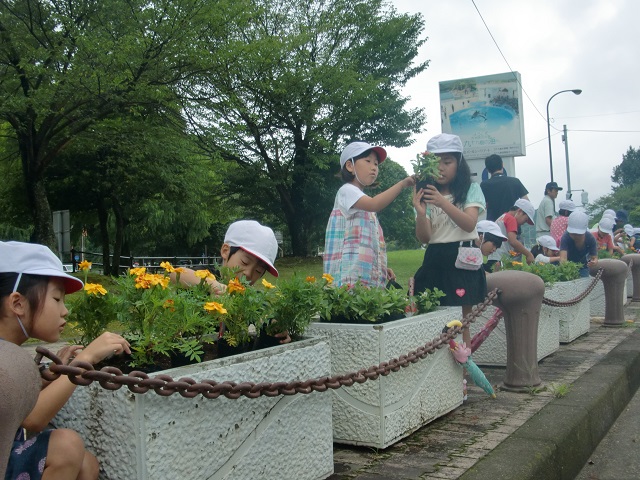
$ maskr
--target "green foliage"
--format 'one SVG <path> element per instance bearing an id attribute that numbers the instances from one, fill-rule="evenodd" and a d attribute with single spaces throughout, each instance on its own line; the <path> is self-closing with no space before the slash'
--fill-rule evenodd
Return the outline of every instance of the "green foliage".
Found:
<path id="1" fill-rule="evenodd" d="M 623 155 L 621 164 L 617 165 L 613 170 L 613 174 L 611 180 L 615 183 L 619 184 L 620 187 L 628 187 L 640 182 L 640 149 L 638 150 L 630 146 L 627 152 Z"/>
<path id="2" fill-rule="evenodd" d="M 293 337 L 300 337 L 309 325 L 318 314 L 321 309 L 324 293 L 318 282 L 313 281 L 309 278 L 304 278 L 295 274 L 291 279 L 279 281 L 276 288 L 267 290 L 270 295 L 268 300 L 271 308 L 270 315 L 273 319 L 267 327 L 267 333 L 271 335 L 286 331 Z"/>
<path id="3" fill-rule="evenodd" d="M 87 345 L 104 332 L 107 331 L 107 326 L 115 319 L 115 312 L 108 297 L 99 293 L 90 293 L 85 290 L 78 293 L 79 299 L 74 302 L 69 308 L 68 323 L 81 332 L 81 337 L 75 341 L 82 345 Z"/>
<path id="4" fill-rule="evenodd" d="M 558 384 L 550 383 L 546 389 L 556 398 L 562 398 L 566 396 L 570 392 L 571 388 L 571 384 Z"/>
<path id="5" fill-rule="evenodd" d="M 555 265 L 548 263 L 535 262 L 531 264 L 523 262 L 514 261 L 507 257 L 503 257 L 502 262 L 502 270 L 518 270 L 538 275 L 544 281 L 545 285 L 549 286 L 556 282 L 561 282 L 575 280 L 580 278 L 579 272 L 581 265 L 577 263 L 568 261 Z"/>
<path id="6" fill-rule="evenodd" d="M 418 313 L 425 313 L 429 312 L 433 310 L 440 305 L 440 298 L 444 297 L 445 293 L 435 287 L 433 291 L 427 289 L 419 295 L 415 297 L 416 305 L 418 309 Z"/>
<path id="7" fill-rule="evenodd" d="M 439 177 L 439 158 L 434 154 L 425 151 L 416 155 L 416 160 L 411 162 L 413 167 L 413 171 L 416 176 L 417 181 L 426 181 L 435 179 Z"/>

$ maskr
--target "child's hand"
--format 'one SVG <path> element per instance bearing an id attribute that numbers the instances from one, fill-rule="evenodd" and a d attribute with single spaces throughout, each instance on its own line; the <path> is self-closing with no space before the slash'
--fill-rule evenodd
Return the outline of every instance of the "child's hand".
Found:
<path id="1" fill-rule="evenodd" d="M 416 211 L 417 215 L 422 216 L 426 216 L 426 203 L 423 201 L 424 189 L 419 189 L 421 190 L 416 191 L 414 186 L 414 192 L 412 200 L 413 205 Z"/>
<path id="2" fill-rule="evenodd" d="M 94 364 L 99 362 L 106 358 L 116 354 L 126 353 L 130 354 L 131 352 L 129 343 L 121 336 L 117 334 L 109 332 L 106 332 L 98 337 L 79 353 L 76 356 L 75 360 L 85 361 Z"/>
<path id="3" fill-rule="evenodd" d="M 402 187 L 405 188 L 410 188 L 416 185 L 416 180 L 415 175 L 413 175 L 406 178 L 402 181 Z"/>
<path id="4" fill-rule="evenodd" d="M 437 189 L 434 185 L 428 185 L 424 190 L 424 200 L 428 203 L 432 204 L 437 207 L 441 207 L 448 201 Z"/>
<path id="5" fill-rule="evenodd" d="M 290 343 L 292 340 L 287 330 L 284 332 L 278 333 L 274 335 L 276 338 L 280 338 L 279 344 L 283 344 Z"/>
<path id="6" fill-rule="evenodd" d="M 60 349 L 56 354 L 63 364 L 67 364 L 74 359 L 78 353 L 82 351 L 84 347 L 81 345 L 67 345 Z"/>

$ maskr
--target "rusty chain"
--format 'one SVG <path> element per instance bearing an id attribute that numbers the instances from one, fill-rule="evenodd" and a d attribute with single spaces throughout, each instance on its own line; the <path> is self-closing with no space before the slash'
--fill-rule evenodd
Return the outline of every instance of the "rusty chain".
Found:
<path id="1" fill-rule="evenodd" d="M 214 399 L 223 396 L 234 400 L 241 396 L 256 398 L 263 395 L 269 397 L 283 395 L 308 394 L 314 391 L 323 392 L 329 390 L 377 379 L 380 375 L 385 376 L 420 360 L 446 346 L 465 327 L 476 320 L 499 293 L 497 288 L 490 292 L 484 301 L 473 307 L 471 313 L 462 319 L 462 327 L 451 327 L 447 332 L 406 354 L 375 366 L 344 374 L 301 381 L 271 383 L 267 382 L 258 383 L 248 382 L 237 383 L 230 381 L 217 382 L 213 380 L 204 380 L 197 382 L 190 378 L 182 378 L 175 380 L 169 376 L 162 374 L 150 378 L 145 372 L 135 371 L 125 374 L 116 367 L 107 366 L 98 371 L 88 362 L 74 361 L 66 365 L 52 352 L 42 347 L 37 347 L 35 361 L 39 366 L 41 375 L 45 380 L 52 381 L 65 374 L 73 384 L 85 386 L 97 381 L 105 390 L 119 390 L 124 384 L 132 392 L 142 394 L 152 390 L 161 396 L 169 396 L 177 393 L 186 398 L 192 398 L 202 394 L 205 398 Z M 54 362 L 48 367 L 40 362 L 44 356 Z"/>
<path id="2" fill-rule="evenodd" d="M 586 290 L 579 295 L 573 299 L 566 301 L 560 301 L 549 299 L 543 296 L 542 304 L 555 307 L 566 307 L 573 306 L 579 303 L 587 297 L 593 290 L 600 279 L 603 271 L 603 268 L 599 268 L 593 280 L 589 285 Z"/>

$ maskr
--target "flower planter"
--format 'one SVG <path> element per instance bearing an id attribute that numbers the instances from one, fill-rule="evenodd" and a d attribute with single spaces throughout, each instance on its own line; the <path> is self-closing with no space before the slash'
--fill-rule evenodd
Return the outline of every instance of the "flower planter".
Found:
<path id="1" fill-rule="evenodd" d="M 507 341 L 504 320 L 501 320 L 497 326 L 483 343 L 472 355 L 472 357 L 476 364 L 490 366 L 507 366 Z M 539 361 L 558 350 L 560 341 L 559 325 L 558 316 L 545 315 L 543 311 L 546 305 L 542 305 L 538 326 L 537 353 L 537 360 Z M 480 318 L 470 326 L 470 332 L 472 337 L 479 332 L 486 322 Z M 484 311 L 483 318 L 488 320 L 495 312 L 495 307 L 490 306 Z"/>
<path id="2" fill-rule="evenodd" d="M 165 398 L 154 393 L 133 394 L 125 386 L 116 391 L 107 391 L 95 383 L 87 387 L 78 387 L 69 401 L 54 420 L 55 426 L 72 428 L 80 433 L 90 451 L 96 454 L 101 464 L 101 479 L 164 479 L 187 478 L 228 479 L 321 479 L 333 474 L 333 455 L 330 394 L 317 392 L 287 396 L 230 399 L 223 397 L 208 399 L 201 396 L 189 399 L 176 394 Z M 176 380 L 186 376 L 198 380 L 267 382 L 303 380 L 330 375 L 330 352 L 328 344 L 318 339 L 306 339 L 301 341 L 235 356 L 163 371 L 151 375 L 167 374 Z"/>
<path id="3" fill-rule="evenodd" d="M 559 339 L 560 343 L 569 343 L 589 331 L 590 325 L 590 295 L 575 305 L 564 307 L 556 307 L 543 304 L 541 309 L 540 316 L 541 321 L 547 321 L 547 317 L 553 321 L 559 323 Z M 544 297 L 551 300 L 555 300 L 561 302 L 565 302 L 575 298 L 586 290 L 593 280 L 592 278 L 581 278 L 576 280 L 564 282 L 558 282 L 551 286 L 546 288 Z"/>
<path id="4" fill-rule="evenodd" d="M 597 317 L 605 317 L 605 297 L 604 286 L 602 280 L 599 280 L 591 294 L 589 295 L 590 303 L 590 315 Z M 628 286 L 628 279 L 625 283 L 623 291 L 623 305 L 627 304 L 629 300 L 627 296 Z"/>
<path id="5" fill-rule="evenodd" d="M 407 436 L 422 426 L 458 407 L 463 401 L 462 387 L 463 373 L 462 367 L 456 363 L 448 348 L 442 348 L 426 358 L 390 374 L 371 381 L 332 391 L 333 407 L 333 437 L 335 442 L 340 443 L 385 448 Z M 327 339 L 331 347 L 332 375 L 341 374 L 360 370 L 406 354 L 440 335 L 447 322 L 461 317 L 460 308 L 441 308 L 432 312 L 382 324 L 347 324 L 316 322 L 309 327 L 306 334 Z"/>

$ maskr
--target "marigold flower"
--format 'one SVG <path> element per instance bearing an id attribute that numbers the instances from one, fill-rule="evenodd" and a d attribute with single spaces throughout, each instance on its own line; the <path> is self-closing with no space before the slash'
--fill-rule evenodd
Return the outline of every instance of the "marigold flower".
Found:
<path id="1" fill-rule="evenodd" d="M 143 275 L 146 273 L 146 268 L 144 267 L 141 267 L 137 268 L 133 268 L 129 270 L 129 274 L 132 275 L 138 276 Z"/>
<path id="2" fill-rule="evenodd" d="M 83 271 L 89 271 L 92 265 L 92 262 L 88 262 L 86 259 L 78 264 L 78 268 Z"/>
<path id="3" fill-rule="evenodd" d="M 160 263 L 160 267 L 164 268 L 166 272 L 171 273 L 175 272 L 175 268 L 168 262 L 166 261 Z"/>
<path id="4" fill-rule="evenodd" d="M 215 282 L 216 278 L 209 270 L 205 269 L 206 270 L 197 270 L 193 273 L 199 278 L 204 279 L 211 279 Z"/>
<path id="5" fill-rule="evenodd" d="M 89 295 L 94 295 L 96 296 L 101 295 L 105 295 L 107 294 L 107 290 L 100 284 L 92 283 L 86 283 L 84 287 L 84 289 L 87 293 Z"/>
<path id="6" fill-rule="evenodd" d="M 315 276 L 307 276 L 305 280 L 306 282 L 311 283 L 315 283 L 316 281 L 316 280 Z"/>
<path id="7" fill-rule="evenodd" d="M 228 284 L 228 288 L 227 290 L 230 294 L 235 292 L 242 293 L 245 291 L 245 288 L 240 281 L 236 278 L 237 279 L 230 280 Z"/>
<path id="8" fill-rule="evenodd" d="M 510 249 L 509 254 L 514 257 L 518 255 L 519 254 L 515 251 L 511 250 Z"/>
<path id="9" fill-rule="evenodd" d="M 179 273 L 180 274 L 185 272 L 183 271 L 185 271 L 183 267 L 176 267 L 174 270 L 175 273 Z"/>
<path id="10" fill-rule="evenodd" d="M 164 302 L 163 307 L 163 308 L 168 309 L 172 312 L 175 312 L 174 301 L 173 299 L 168 299 Z"/>
<path id="11" fill-rule="evenodd" d="M 271 289 L 276 288 L 275 285 L 271 284 L 271 283 L 264 279 L 262 279 L 262 285 L 267 289 Z"/>
<path id="12" fill-rule="evenodd" d="M 510 262 L 514 265 L 517 265 L 520 266 L 524 264 L 521 262 L 515 261 Z"/>
<path id="13" fill-rule="evenodd" d="M 208 302 L 204 304 L 204 309 L 208 311 L 209 312 L 215 312 L 221 314 L 225 314 L 228 312 L 227 311 L 221 303 L 217 302 Z"/>
<path id="14" fill-rule="evenodd" d="M 323 279 L 329 284 L 333 283 L 334 279 L 330 274 L 326 273 L 325 272 L 322 276 Z"/>

